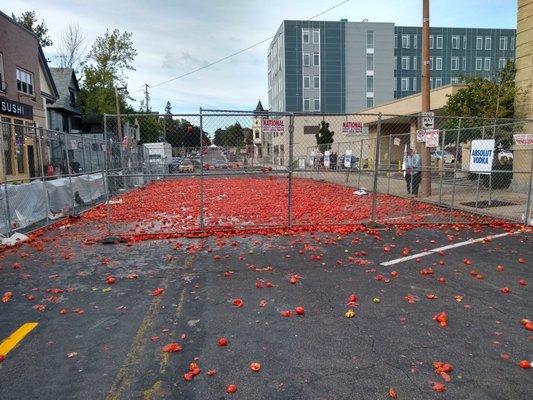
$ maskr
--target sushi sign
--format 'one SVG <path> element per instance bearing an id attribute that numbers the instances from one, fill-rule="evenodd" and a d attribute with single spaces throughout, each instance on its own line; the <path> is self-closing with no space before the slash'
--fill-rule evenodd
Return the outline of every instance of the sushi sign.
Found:
<path id="1" fill-rule="evenodd" d="M 263 119 L 262 122 L 262 130 L 263 132 L 274 133 L 283 133 L 285 129 L 284 128 L 284 121 L 281 119 Z"/>

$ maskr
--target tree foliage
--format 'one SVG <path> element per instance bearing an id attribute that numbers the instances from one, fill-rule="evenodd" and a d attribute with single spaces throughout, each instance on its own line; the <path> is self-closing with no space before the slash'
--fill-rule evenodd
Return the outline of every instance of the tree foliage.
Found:
<path id="1" fill-rule="evenodd" d="M 111 32 L 108 29 L 103 36 L 97 38 L 88 54 L 86 63 L 83 68 L 83 85 L 80 96 L 83 111 L 86 113 L 95 113 L 99 114 L 110 113 L 115 113 L 115 87 L 120 86 L 125 86 L 126 79 L 125 72 L 135 70 L 133 66 L 133 61 L 137 53 L 132 41 L 132 33 L 126 32 L 121 33 L 117 28 Z M 125 95 L 121 94 L 120 101 L 122 111 L 126 106 Z"/>
<path id="2" fill-rule="evenodd" d="M 77 74 L 82 66 L 85 50 L 85 37 L 79 25 L 75 25 L 69 25 L 65 32 L 62 34 L 59 45 L 57 47 L 57 55 L 59 63 L 59 67 L 64 68 L 73 68 Z"/>
<path id="3" fill-rule="evenodd" d="M 42 47 L 48 47 L 53 45 L 53 41 L 48 34 L 48 28 L 43 19 L 39 24 L 34 10 L 30 10 L 22 13 L 20 17 L 18 17 L 12 13 L 12 19 L 16 22 L 32 32 L 37 36 Z"/>
<path id="4" fill-rule="evenodd" d="M 224 128 L 218 128 L 215 132 L 213 141 L 215 145 L 225 147 L 242 147 L 246 145 L 252 143 L 252 130 L 249 128 L 244 128 L 237 122 Z"/>
<path id="5" fill-rule="evenodd" d="M 335 140 L 333 138 L 334 134 L 334 131 L 330 131 L 329 126 L 331 125 L 325 121 L 321 121 L 318 133 L 315 134 L 316 141 L 318 146 L 320 150 L 324 150 L 330 148 L 331 143 Z"/>
<path id="6" fill-rule="evenodd" d="M 463 118 L 447 118 L 443 127 L 448 130 L 456 130 L 459 126 L 459 120 L 461 119 L 461 134 L 460 141 L 463 142 L 480 136 L 480 129 L 475 128 L 497 124 L 497 119 L 510 119 L 514 117 L 515 109 L 515 100 L 522 94 L 515 84 L 515 74 L 516 70 L 514 61 L 510 61 L 500 72 L 497 80 L 493 81 L 480 77 L 467 77 L 461 78 L 466 86 L 453 95 L 449 96 L 447 103 L 444 108 L 444 115 L 450 117 L 461 117 Z M 501 141 L 508 141 L 513 127 L 509 129 L 497 129 Z M 456 132 L 448 132 L 445 139 L 447 143 L 456 141 Z"/>

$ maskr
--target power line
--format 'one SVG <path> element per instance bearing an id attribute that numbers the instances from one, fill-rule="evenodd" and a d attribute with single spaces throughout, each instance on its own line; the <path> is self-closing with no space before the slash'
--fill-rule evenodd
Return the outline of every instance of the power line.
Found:
<path id="1" fill-rule="evenodd" d="M 245 52 L 266 42 L 275 38 L 278 35 L 274 35 L 249 46 L 236 52 L 212 62 L 205 65 L 197 68 L 191 71 L 178 76 L 156 84 L 150 86 L 152 89 L 166 84 L 171 82 L 188 76 L 205 69 Z M 350 1 L 351 0 L 345 0 L 315 15 L 307 20 L 312 20 Z M 145 89 L 141 89 L 130 93 L 132 94 L 140 92 Z"/>

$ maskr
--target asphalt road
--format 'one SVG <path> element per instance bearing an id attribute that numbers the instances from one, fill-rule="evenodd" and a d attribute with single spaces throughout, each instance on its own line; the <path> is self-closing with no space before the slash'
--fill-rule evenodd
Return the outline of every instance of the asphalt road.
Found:
<path id="1" fill-rule="evenodd" d="M 403 247 L 409 247 L 409 254 L 497 232 L 490 229 L 442 230 L 428 227 L 404 232 L 381 232 L 381 241 L 364 233 L 339 236 L 331 233 L 301 234 L 293 236 L 178 239 L 111 245 L 83 245 L 83 227 L 73 227 L 71 231 L 49 231 L 42 239 L 0 255 L 0 293 L 13 292 L 12 300 L 0 304 L 0 342 L 27 321 L 39 323 L 0 363 L 0 399 L 336 399 L 387 399 L 389 388 L 395 388 L 399 399 L 530 399 L 533 388 L 533 369 L 525 370 L 516 365 L 521 359 L 533 360 L 533 335 L 520 325 L 521 318 L 533 318 L 532 234 L 523 233 L 457 248 L 385 267 L 379 263 L 402 257 Z M 434 360 L 454 365 L 450 383 L 434 372 Z M 354 292 L 358 298 L 355 318 L 345 318 L 348 296 Z M 202 370 L 190 383 L 182 378 L 194 360 Z M 281 317 L 282 310 L 293 310 L 297 305 L 305 308 L 305 316 Z M 449 315 L 448 327 L 440 327 L 432 317 L 443 310 Z M 161 347 L 177 341 L 183 348 L 179 353 L 164 353 Z M 433 382 L 445 383 L 446 391 L 439 394 L 432 389 Z M 216 344 L 219 337 L 226 337 L 230 343 L 224 348 Z M 250 371 L 252 361 L 262 364 L 259 373 Z M 225 394 L 228 384 L 236 384 L 237 393 Z M 421 269 L 432 267 L 433 275 L 421 275 Z M 243 299 L 243 308 L 232 305 L 235 298 Z M 159 296 L 151 296 L 156 287 L 164 290 Z M 110 275 L 117 279 L 113 285 L 105 281 Z M 46 307 L 42 312 L 33 308 L 40 303 Z M 296 285 L 289 282 L 292 275 L 298 276 Z M 526 286 L 518 285 L 519 278 L 528 281 Z M 205 374 L 210 369 L 216 370 L 214 377 Z M 511 293 L 499 291 L 506 285 Z M 264 288 L 255 287 L 259 279 Z M 265 287 L 268 280 L 274 287 Z"/>

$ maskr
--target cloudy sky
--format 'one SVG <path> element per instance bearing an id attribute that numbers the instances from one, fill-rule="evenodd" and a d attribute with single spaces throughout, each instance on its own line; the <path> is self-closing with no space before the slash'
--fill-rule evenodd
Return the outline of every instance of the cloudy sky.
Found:
<path id="1" fill-rule="evenodd" d="M 183 74 L 273 36 L 283 19 L 307 19 L 341 2 L 340 0 L 131 0 L 0 0 L 0 9 L 9 15 L 13 12 L 17 15 L 26 10 L 35 10 L 38 16 L 46 21 L 52 37 L 56 42 L 69 24 L 79 24 L 86 36 L 88 46 L 108 28 L 133 32 L 133 40 L 138 53 L 135 63 L 136 71 L 128 73 L 128 90 L 136 98 L 135 109 L 142 96 L 141 90 L 144 83 L 154 85 Z M 198 112 L 198 108 L 251 109 L 261 97 L 266 107 L 267 93 L 266 54 L 269 41 L 221 63 L 184 78 L 153 88 L 151 92 L 153 110 L 163 112 L 167 100 L 171 101 L 174 113 Z M 433 0 L 431 7 L 431 26 L 516 28 L 516 0 Z M 353 21 L 360 21 L 366 18 L 372 21 L 393 22 L 399 25 L 421 25 L 421 0 L 351 0 L 317 18 L 321 20 L 337 20 L 344 18 Z M 46 51 L 51 60 L 55 50 L 49 47 Z"/>

